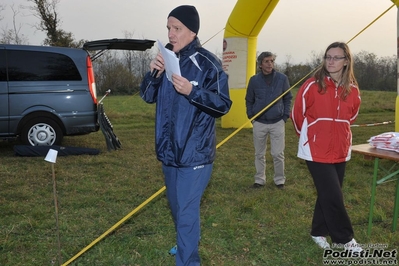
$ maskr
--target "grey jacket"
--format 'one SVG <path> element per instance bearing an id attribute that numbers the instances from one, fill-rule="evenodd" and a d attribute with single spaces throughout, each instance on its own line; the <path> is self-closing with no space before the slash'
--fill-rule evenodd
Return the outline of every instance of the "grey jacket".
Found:
<path id="1" fill-rule="evenodd" d="M 249 119 L 250 119 L 262 110 L 286 91 L 290 88 L 288 77 L 280 72 L 273 70 L 271 83 L 267 84 L 265 75 L 261 72 L 251 77 L 248 84 L 245 100 L 246 100 L 246 112 Z M 255 119 L 257 121 L 266 124 L 270 124 L 275 123 L 283 119 L 285 122 L 289 117 L 292 97 L 292 93 L 289 92 L 281 98 Z"/>

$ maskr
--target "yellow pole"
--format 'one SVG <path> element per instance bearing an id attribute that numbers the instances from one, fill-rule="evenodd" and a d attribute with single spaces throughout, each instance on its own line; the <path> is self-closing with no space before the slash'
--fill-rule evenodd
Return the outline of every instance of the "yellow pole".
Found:
<path id="1" fill-rule="evenodd" d="M 399 132 L 399 74 L 397 77 L 397 94 L 395 106 L 395 132 Z M 397 70 L 398 68 L 397 72 L 399 73 L 399 0 L 392 0 L 392 2 L 396 5 L 398 9 L 397 14 Z"/>
<path id="2" fill-rule="evenodd" d="M 223 43 L 223 68 L 229 76 L 230 97 L 234 103 L 228 114 L 221 118 L 221 126 L 224 128 L 237 128 L 244 124 L 251 128 L 252 123 L 245 123 L 249 120 L 246 115 L 245 97 L 247 84 L 251 76 L 256 73 L 256 56 L 257 38 L 262 28 L 277 4 L 279 0 L 238 0 L 226 24 Z"/>

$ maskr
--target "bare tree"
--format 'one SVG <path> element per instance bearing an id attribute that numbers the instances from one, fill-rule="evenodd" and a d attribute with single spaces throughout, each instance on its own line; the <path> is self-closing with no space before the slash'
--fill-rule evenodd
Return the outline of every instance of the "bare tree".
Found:
<path id="1" fill-rule="evenodd" d="M 0 21 L 5 17 L 1 16 L 1 11 L 2 13 L 5 9 L 5 6 L 0 4 Z"/>
<path id="2" fill-rule="evenodd" d="M 133 71 L 133 56 L 132 52 L 134 51 L 125 50 L 127 51 L 123 51 L 124 59 L 124 60 L 129 71 L 131 74 Z M 132 39 L 134 35 L 134 32 L 124 31 L 124 37 L 127 39 Z"/>
<path id="3" fill-rule="evenodd" d="M 75 41 L 72 33 L 66 32 L 60 28 L 61 21 L 58 16 L 57 10 L 57 6 L 61 0 L 27 0 L 28 2 L 32 2 L 34 6 L 27 7 L 32 11 L 34 16 L 38 18 L 41 21 L 36 26 L 37 29 L 46 33 L 46 38 L 43 44 L 52 46 L 73 47 L 82 47 L 85 40 Z"/>
<path id="4" fill-rule="evenodd" d="M 27 7 L 32 11 L 34 16 L 38 18 L 41 21 L 36 26 L 37 29 L 46 33 L 47 37 L 44 43 L 49 45 L 53 45 L 58 42 L 58 27 L 60 23 L 57 12 L 57 5 L 59 2 L 59 0 L 51 0 L 50 2 L 46 0 L 28 0 L 28 2 L 31 2 L 35 5 Z"/>
<path id="5" fill-rule="evenodd" d="M 13 13 L 13 25 L 12 29 L 8 29 L 7 27 L 1 29 L 2 31 L 0 34 L 0 41 L 1 43 L 14 44 L 25 44 L 29 43 L 27 37 L 20 33 L 22 26 L 21 24 L 17 25 L 16 18 L 20 11 L 13 6 L 15 5 L 11 5 L 11 9 Z M 0 5 L 0 11 L 2 7 Z"/>
<path id="6" fill-rule="evenodd" d="M 316 69 L 320 67 L 322 64 L 322 59 L 324 55 L 324 52 L 322 51 L 317 52 L 313 50 L 311 53 L 311 58 L 309 63 L 308 64 L 312 69 Z"/>
<path id="7" fill-rule="evenodd" d="M 132 80 L 134 77 L 128 70 L 124 61 L 120 56 L 117 51 L 108 51 L 95 61 L 94 63 L 96 78 L 96 85 L 99 94 L 103 94 L 106 90 L 111 89 L 113 95 L 125 95 L 133 93 L 132 86 L 133 82 Z"/>
<path id="8" fill-rule="evenodd" d="M 134 66 L 134 72 L 140 82 L 144 77 L 146 73 L 150 70 L 149 65 L 151 61 L 156 53 L 154 46 L 152 49 L 150 49 L 143 51 L 135 51 L 134 55 L 136 56 L 134 58 L 136 62 Z"/>
<path id="9" fill-rule="evenodd" d="M 354 55 L 354 70 L 359 86 L 363 90 L 369 90 L 392 91 L 396 91 L 396 86 L 397 80 L 396 56 L 388 57 L 378 58 L 376 54 L 367 52 L 366 51 L 362 51 Z"/>
<path id="10" fill-rule="evenodd" d="M 123 51 L 124 56 L 124 60 L 129 73 L 130 73 L 131 77 L 129 80 L 131 80 L 131 84 L 129 84 L 129 88 L 134 91 L 132 92 L 138 91 L 140 84 L 143 79 L 145 75 L 149 70 L 149 65 L 153 57 L 154 57 L 153 50 L 149 50 L 141 51 Z M 126 39 L 132 39 L 135 34 L 131 32 L 125 31 L 124 34 Z M 141 38 L 144 39 L 144 37 Z"/>

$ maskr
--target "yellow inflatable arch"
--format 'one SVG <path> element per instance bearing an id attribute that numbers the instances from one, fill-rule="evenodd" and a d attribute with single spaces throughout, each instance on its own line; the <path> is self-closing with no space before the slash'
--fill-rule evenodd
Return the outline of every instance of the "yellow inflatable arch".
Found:
<path id="1" fill-rule="evenodd" d="M 238 0 L 226 24 L 223 43 L 223 68 L 229 76 L 229 80 L 230 96 L 233 102 L 232 108 L 228 114 L 222 117 L 220 125 L 224 128 L 238 128 L 248 121 L 245 110 L 246 110 L 245 103 L 246 86 L 251 76 L 255 74 L 256 64 L 256 56 L 257 38 L 262 28 L 277 4 L 279 0 Z M 249 122 L 248 127 L 252 126 Z"/>
<path id="2" fill-rule="evenodd" d="M 238 0 L 226 24 L 223 43 L 223 67 L 229 77 L 230 96 L 233 102 L 232 108 L 228 114 L 222 117 L 220 125 L 224 128 L 239 128 L 249 121 L 246 114 L 245 100 L 246 86 L 250 77 L 256 73 L 256 57 L 257 37 L 265 23 L 280 0 Z M 395 106 L 395 131 L 399 133 L 399 76 L 398 74 L 397 96 Z M 399 74 L 399 10 L 398 8 L 397 23 L 398 69 Z M 396 5 L 399 9 L 399 0 L 391 0 Z M 252 127 L 249 122 L 247 127 Z"/>

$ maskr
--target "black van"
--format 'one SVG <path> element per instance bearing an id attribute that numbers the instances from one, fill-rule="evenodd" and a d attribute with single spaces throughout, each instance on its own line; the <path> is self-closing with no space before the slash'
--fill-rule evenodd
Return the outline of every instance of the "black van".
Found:
<path id="1" fill-rule="evenodd" d="M 100 53 L 108 49 L 137 50 L 143 51 L 152 47 L 155 42 L 150 40 L 117 39 L 103 40 L 86 43 L 82 49 L 45 46 L 17 45 L 0 44 L 0 139 L 5 139 L 19 137 L 23 144 L 35 146 L 42 145 L 60 145 L 64 136 L 79 135 L 98 131 L 99 127 L 97 111 L 97 96 L 95 80 L 92 64 L 92 58 L 88 51 L 100 50 Z"/>

